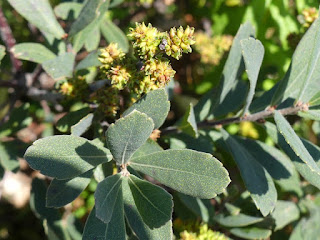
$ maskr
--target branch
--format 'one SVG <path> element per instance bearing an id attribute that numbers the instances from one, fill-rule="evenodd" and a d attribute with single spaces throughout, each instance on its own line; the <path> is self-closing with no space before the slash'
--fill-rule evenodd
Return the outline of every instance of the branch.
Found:
<path id="1" fill-rule="evenodd" d="M 198 123 L 197 126 L 200 129 L 226 125 L 234 123 L 247 122 L 256 122 L 264 120 L 267 118 L 273 117 L 275 108 L 269 108 L 267 109 L 262 111 L 251 115 L 247 115 L 240 117 L 235 117 L 218 120 L 204 121 Z M 300 111 L 304 111 L 308 110 L 308 105 L 306 104 L 298 104 L 295 106 L 281 109 L 277 110 L 284 116 L 289 115 L 294 115 L 298 113 Z M 181 130 L 176 126 L 172 126 L 161 130 L 161 135 L 165 135 L 175 133 L 181 132 Z"/>
<path id="2" fill-rule="evenodd" d="M 20 71 L 22 66 L 22 62 L 16 58 L 14 57 L 13 53 L 11 53 L 10 49 L 14 46 L 16 42 L 14 37 L 13 36 L 11 29 L 4 15 L 1 6 L 0 8 L 0 34 L 2 38 L 2 39 L 6 46 L 8 51 L 10 52 L 10 57 L 12 64 L 13 72 L 15 73 Z"/>

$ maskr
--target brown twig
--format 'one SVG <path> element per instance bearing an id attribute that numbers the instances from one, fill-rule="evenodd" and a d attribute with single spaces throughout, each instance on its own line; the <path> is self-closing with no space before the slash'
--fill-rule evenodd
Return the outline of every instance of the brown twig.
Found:
<path id="1" fill-rule="evenodd" d="M 197 126 L 200 129 L 226 125 L 234 123 L 247 122 L 255 122 L 269 118 L 273 116 L 274 114 L 274 109 L 270 108 L 260 112 L 240 117 L 235 117 L 218 120 L 204 121 L 198 123 Z M 277 110 L 284 116 L 289 115 L 294 115 L 298 113 L 300 111 L 305 110 L 308 108 L 307 104 L 298 104 L 298 105 L 291 107 L 281 109 Z M 176 133 L 180 132 L 179 128 L 176 126 L 172 126 L 161 130 L 161 135 L 163 136 L 164 135 Z"/>
<path id="2" fill-rule="evenodd" d="M 13 36 L 11 29 L 4 15 L 1 6 L 0 9 L 0 33 L 1 37 L 7 48 L 7 49 L 10 53 L 10 57 L 12 64 L 12 70 L 15 74 L 16 73 L 20 71 L 22 66 L 22 62 L 19 59 L 15 58 L 14 54 L 11 52 L 10 51 L 10 49 L 14 46 L 16 42 L 14 37 Z"/>

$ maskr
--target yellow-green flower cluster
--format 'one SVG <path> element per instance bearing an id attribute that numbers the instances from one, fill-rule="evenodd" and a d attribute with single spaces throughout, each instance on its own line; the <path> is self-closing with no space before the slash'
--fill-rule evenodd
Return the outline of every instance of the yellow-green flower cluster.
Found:
<path id="1" fill-rule="evenodd" d="M 226 51 L 227 52 L 230 48 L 232 44 L 233 38 L 233 37 L 229 35 L 225 35 L 210 37 L 206 34 L 202 32 L 196 32 L 195 35 L 196 42 L 195 47 L 196 51 L 200 54 L 201 62 L 205 64 L 207 64 L 218 65 L 220 62 Z"/>
<path id="2" fill-rule="evenodd" d="M 191 45 L 195 44 L 195 39 L 193 35 L 194 33 L 194 28 L 192 28 L 188 26 L 185 30 L 180 26 L 178 29 L 174 28 L 170 29 L 169 33 L 166 32 L 161 44 L 164 44 L 159 46 L 161 48 L 160 49 L 164 47 L 165 52 L 168 56 L 172 56 L 178 60 L 182 57 L 182 53 L 191 53 L 192 51 Z"/>
<path id="3" fill-rule="evenodd" d="M 77 76 L 77 77 L 70 79 L 60 84 L 59 91 L 65 96 L 71 98 L 76 98 L 74 97 L 81 98 L 85 98 L 88 94 L 88 85 L 84 77 L 80 76 Z"/>
<path id="4" fill-rule="evenodd" d="M 130 32 L 128 35 L 129 39 L 133 42 L 133 47 L 141 59 L 149 59 L 155 56 L 155 54 L 159 51 L 158 47 L 160 43 L 162 38 L 162 34 L 154 27 L 149 23 L 147 27 L 144 23 L 136 23 L 136 24 L 135 28 L 130 28 Z"/>
<path id="5" fill-rule="evenodd" d="M 131 28 L 128 36 L 133 45 L 134 56 L 127 54 L 118 48 L 118 44 L 112 43 L 100 52 L 99 61 L 103 64 L 100 68 L 104 78 L 110 80 L 111 84 L 108 91 L 100 91 L 95 98 L 97 103 L 101 103 L 100 105 L 106 109 L 106 113 L 114 115 L 118 108 L 116 107 L 120 100 L 114 96 L 125 88 L 126 92 L 133 93 L 138 97 L 145 93 L 155 89 L 165 87 L 174 75 L 175 73 L 168 59 L 164 57 L 165 53 L 178 59 L 181 57 L 183 52 L 188 53 L 192 51 L 191 46 L 195 42 L 193 37 L 194 29 L 189 27 L 184 30 L 182 27 L 177 28 L 172 28 L 169 33 L 159 31 L 150 24 L 140 23 L 136 23 L 135 28 Z M 109 108 L 106 106 L 110 104 Z"/>
<path id="6" fill-rule="evenodd" d="M 196 233 L 185 231 L 181 232 L 180 234 L 181 240 L 231 240 L 223 234 L 219 232 L 213 231 L 210 229 L 209 229 L 207 224 L 203 224 L 205 225 L 200 226 L 199 232 L 198 234 Z"/>
<path id="7" fill-rule="evenodd" d="M 101 54 L 100 52 L 99 60 L 102 64 L 102 68 L 106 70 L 108 70 L 111 66 L 116 64 L 120 64 L 123 59 L 125 55 L 125 54 L 122 50 L 118 48 L 118 44 L 116 43 L 110 43 L 105 49 L 101 49 Z"/>
<path id="8" fill-rule="evenodd" d="M 136 23 L 135 28 L 130 28 L 130 32 L 128 35 L 133 44 L 139 58 L 146 60 L 151 58 L 157 55 L 161 55 L 164 51 L 168 56 L 171 56 L 177 59 L 181 59 L 182 53 L 188 53 L 192 52 L 191 44 L 192 46 L 195 42 L 194 35 L 194 28 L 189 27 L 188 25 L 186 29 L 180 26 L 177 30 L 175 27 L 170 29 L 169 33 L 167 32 L 160 32 L 149 23 L 147 27 L 144 23 Z"/>
<path id="9" fill-rule="evenodd" d="M 302 22 L 304 27 L 308 28 L 318 17 L 318 11 L 317 9 L 313 7 L 314 8 L 307 8 L 302 11 L 302 18 L 301 22 Z"/>

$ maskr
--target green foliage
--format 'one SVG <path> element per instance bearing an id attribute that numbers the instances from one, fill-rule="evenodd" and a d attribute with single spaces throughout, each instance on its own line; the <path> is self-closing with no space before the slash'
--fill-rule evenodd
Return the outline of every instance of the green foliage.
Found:
<path id="1" fill-rule="evenodd" d="M 0 45 L 1 76 L 0 86 L 10 89 L 0 93 L 0 176 L 6 180 L 6 172 L 19 170 L 19 159 L 23 154 L 30 167 L 49 177 L 44 181 L 33 178 L 30 205 L 32 210 L 42 222 L 48 239 L 75 240 L 81 239 L 116 240 L 169 240 L 173 239 L 194 240 L 239 238 L 244 239 L 315 239 L 319 236 L 320 174 L 319 122 L 320 117 L 319 52 L 320 21 L 312 3 L 306 0 L 298 1 L 294 4 L 288 1 L 186 1 L 186 12 L 167 0 L 161 11 L 158 2 L 148 9 L 152 1 L 93 0 L 87 1 L 55 1 L 54 11 L 48 0 L 9 0 L 10 11 L 21 18 L 22 24 L 29 25 L 35 37 L 26 41 L 19 39 L 12 48 L 4 37 L 6 48 Z M 198 35 L 210 33 L 212 29 L 215 36 L 207 36 L 211 52 L 203 46 L 196 46 L 197 54 L 186 56 L 182 53 L 191 53 Z M 69 214 L 78 210 L 76 204 L 84 195 L 91 199 L 91 204 L 84 207 L 81 221 Z M 204 28 L 206 33 L 195 34 L 195 27 L 170 27 L 164 25 L 180 18 L 191 25 Z M 276 83 L 277 77 L 282 77 L 291 56 L 291 51 L 304 32 L 306 32 L 297 46 L 290 65 L 282 80 Z M 135 19 L 150 20 L 158 18 L 159 27 L 144 23 L 128 24 Z M 229 49 L 232 37 L 222 37 L 236 34 L 223 68 L 224 53 Z M 199 19 L 212 19 L 214 24 L 208 27 L 205 22 L 199 24 Z M 205 89 L 209 89 L 198 101 L 193 98 Z M 67 211 L 54 209 L 73 203 Z M 199 75 L 205 79 L 197 87 Z M 79 222 L 86 222 L 82 234 L 82 226 Z M 21 65 L 20 60 L 32 62 Z M 173 76 L 180 84 L 174 84 Z M 55 135 L 58 131 L 66 135 Z M 185 221 L 191 222 L 189 229 Z M 162 12 L 171 13 L 164 17 Z"/>

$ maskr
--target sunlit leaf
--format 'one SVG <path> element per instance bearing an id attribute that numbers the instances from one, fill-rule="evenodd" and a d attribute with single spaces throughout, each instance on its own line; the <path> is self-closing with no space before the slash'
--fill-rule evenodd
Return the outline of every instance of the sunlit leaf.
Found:
<path id="1" fill-rule="evenodd" d="M 66 34 L 58 22 L 55 17 L 52 9 L 48 0 L 8 0 L 8 1 L 14 9 L 31 23 L 42 31 L 47 32 L 53 34 L 56 38 L 60 39 Z"/>
<path id="2" fill-rule="evenodd" d="M 56 57 L 57 56 L 43 45 L 38 43 L 22 43 L 14 46 L 11 50 L 15 57 L 19 59 L 26 60 L 38 63 L 42 63 L 48 60 L 50 60 Z"/>
<path id="3" fill-rule="evenodd" d="M 136 150 L 144 144 L 149 137 L 153 130 L 154 125 L 152 119 L 145 114 L 135 110 L 128 115 L 118 120 L 113 124 L 111 124 L 106 133 L 106 138 L 107 144 L 115 160 L 119 165 L 127 163 L 130 159 Z"/>
<path id="4" fill-rule="evenodd" d="M 165 89 L 158 89 L 149 92 L 136 102 L 129 108 L 125 111 L 123 115 L 125 116 L 132 112 L 133 110 L 137 110 L 140 112 L 147 114 L 153 120 L 154 124 L 154 128 L 158 128 L 162 125 L 166 118 L 168 114 L 170 107 L 170 102 L 168 101 L 168 97 L 166 93 Z"/>
<path id="5" fill-rule="evenodd" d="M 129 165 L 135 169 L 154 178 L 165 185 L 185 194 L 201 198 L 211 198 L 222 192 L 230 182 L 230 180 L 227 172 L 220 162 L 209 154 L 185 149 L 187 150 L 169 150 L 158 152 L 140 157 L 131 159 Z"/>
<path id="6" fill-rule="evenodd" d="M 242 54 L 244 59 L 244 61 L 250 84 L 250 87 L 243 113 L 246 114 L 249 108 L 254 96 L 256 84 L 258 79 L 258 76 L 264 55 L 264 48 L 261 42 L 260 41 L 253 38 L 248 38 L 250 39 L 244 39 L 240 41 L 242 50 Z"/>
<path id="7" fill-rule="evenodd" d="M 24 157 L 32 168 L 38 170 L 45 175 L 59 179 L 69 179 L 75 177 L 92 169 L 96 166 L 100 164 L 111 160 L 110 152 L 105 148 L 95 143 L 84 138 L 70 135 L 57 135 L 40 139 L 34 142 L 27 150 Z"/>

